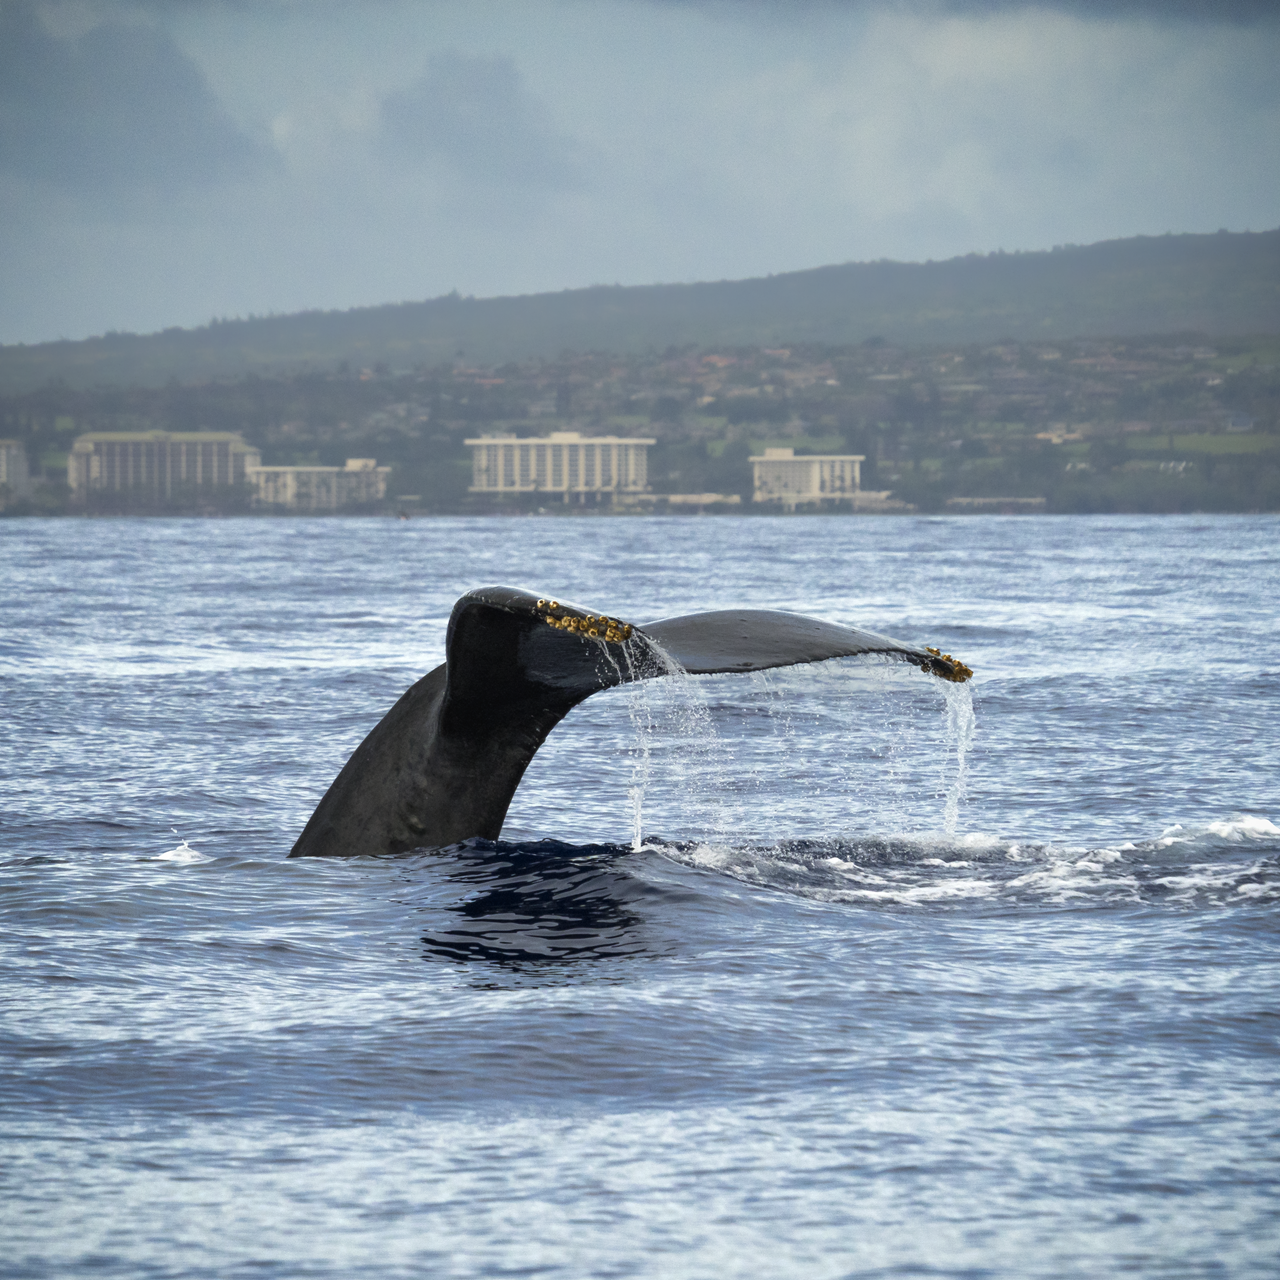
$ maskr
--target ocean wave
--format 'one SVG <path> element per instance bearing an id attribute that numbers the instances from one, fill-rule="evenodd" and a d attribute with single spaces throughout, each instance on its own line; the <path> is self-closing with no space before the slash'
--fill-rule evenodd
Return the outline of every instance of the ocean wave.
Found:
<path id="1" fill-rule="evenodd" d="M 213 861 L 212 855 L 206 855 L 191 847 L 185 838 L 180 841 L 179 845 L 158 855 L 152 860 L 177 863 L 191 863 Z"/>
<path id="2" fill-rule="evenodd" d="M 1227 906 L 1280 900 L 1280 829 L 1265 817 L 1243 814 L 1194 826 L 1175 824 L 1156 837 L 1097 847 L 1022 841 L 981 833 L 829 841 L 807 840 L 733 847 L 715 843 L 650 842 L 647 846 L 684 865 L 715 872 L 752 885 L 829 902 L 904 907 L 992 905 L 1112 906 L 1126 903 L 1183 907 Z"/>

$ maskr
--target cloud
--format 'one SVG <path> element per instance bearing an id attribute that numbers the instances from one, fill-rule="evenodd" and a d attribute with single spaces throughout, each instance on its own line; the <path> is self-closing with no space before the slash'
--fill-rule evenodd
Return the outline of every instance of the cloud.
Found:
<path id="1" fill-rule="evenodd" d="M 1233 24 L 1277 17 L 1274 0 L 1046 0 L 1042 3 L 1031 0 L 944 0 L 946 9 L 957 14 L 979 16 L 988 12 L 1033 9 L 1052 10 L 1087 19 L 1109 20 L 1145 17 L 1163 21 L 1183 20 L 1219 24 Z"/>
<path id="2" fill-rule="evenodd" d="M 942 256 L 969 241 L 973 248 L 1029 247 L 1026 228 L 1036 227 L 1040 245 L 1152 230 L 1212 229 L 1212 219 L 1247 218 L 1257 226 L 1273 222 L 1280 90 L 1274 79 L 1274 46 L 1233 28 L 1193 33 L 1132 23 L 1120 28 L 1025 6 L 978 18 L 942 17 L 880 9 L 836 62 L 784 61 L 724 88 L 715 115 L 733 121 L 742 139 L 736 153 L 753 157 L 779 193 L 803 193 L 787 210 L 795 225 L 812 225 L 815 239 L 842 211 L 851 236 L 876 247 L 846 256 Z M 707 148 L 725 167 L 716 185 L 734 183 L 728 146 Z"/>
<path id="3" fill-rule="evenodd" d="M 397 156 L 415 162 L 444 158 L 461 176 L 490 183 L 553 188 L 574 187 L 582 178 L 578 150 L 573 141 L 555 129 L 543 105 L 525 89 L 515 64 L 507 58 L 470 57 L 451 52 L 431 59 L 425 74 L 406 89 L 389 95 L 381 106 L 382 135 Z"/>
<path id="4" fill-rule="evenodd" d="M 167 191 L 197 188 L 231 179 L 254 178 L 273 164 L 273 153 L 244 134 L 222 109 L 197 67 L 161 29 L 108 21 L 71 40 L 51 36 L 29 5 L 0 6 L 0 171 L 81 193 L 98 193 L 144 187 Z"/>
<path id="5" fill-rule="evenodd" d="M 1280 213 L 1280 26 L 1274 23 L 1164 21 L 1138 3 L 1102 12 L 1088 0 L 1033 4 L 947 0 L 719 0 L 609 0 L 383 0 L 358 6 L 331 0 L 152 4 L 139 26 L 140 0 L 51 0 L 23 25 L 0 4 L 0 341 L 204 322 L 210 316 L 352 305 L 448 293 L 509 294 L 595 283 L 737 278 L 854 259 L 945 257 L 973 250 L 1035 248 L 1142 233 L 1275 227 Z"/>
<path id="6" fill-rule="evenodd" d="M 803 12 L 818 14 L 842 10 L 882 11 L 891 7 L 901 12 L 942 12 L 962 17 L 978 17 L 1020 11 L 1056 12 L 1091 20 L 1125 20 L 1142 17 L 1162 22 L 1186 21 L 1215 24 L 1237 24 L 1280 19 L 1275 0 L 913 0 L 902 0 L 890 7 L 882 0 L 649 0 L 653 4 L 706 9 L 747 18 L 774 13 L 793 18 Z"/>

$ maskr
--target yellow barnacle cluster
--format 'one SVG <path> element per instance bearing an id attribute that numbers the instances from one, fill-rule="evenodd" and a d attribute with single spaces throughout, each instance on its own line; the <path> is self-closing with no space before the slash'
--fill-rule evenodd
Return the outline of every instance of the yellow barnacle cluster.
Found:
<path id="1" fill-rule="evenodd" d="M 621 643 L 631 637 L 633 630 L 631 625 L 606 615 L 578 614 L 568 612 L 556 600 L 539 600 L 536 605 L 538 616 L 549 625 L 558 629 L 574 632 L 585 637 L 599 639 L 612 643 Z"/>
<path id="2" fill-rule="evenodd" d="M 938 649 L 926 645 L 926 651 L 941 661 L 930 668 L 934 674 L 946 680 L 957 683 L 965 682 L 972 677 L 974 671 L 965 664 L 951 655 L 943 653 Z M 949 664 L 943 667 L 942 663 Z"/>

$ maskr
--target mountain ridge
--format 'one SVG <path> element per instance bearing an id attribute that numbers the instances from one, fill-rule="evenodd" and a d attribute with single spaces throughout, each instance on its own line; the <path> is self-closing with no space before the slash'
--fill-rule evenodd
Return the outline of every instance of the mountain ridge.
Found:
<path id="1" fill-rule="evenodd" d="M 454 362 L 493 365 L 573 351 L 641 352 L 688 345 L 704 347 L 858 343 L 873 339 L 914 346 L 987 343 L 1009 338 L 1044 340 L 1184 332 L 1216 337 L 1280 332 L 1280 229 L 1258 232 L 1142 236 L 1039 251 L 966 255 L 935 262 L 852 262 L 735 281 L 625 286 L 616 285 L 480 299 L 451 295 L 423 301 L 212 322 L 199 328 L 0 346 L 0 391 L 17 394 L 57 380 L 75 386 L 197 382 L 219 377 L 329 370 L 341 364 L 409 368 Z"/>

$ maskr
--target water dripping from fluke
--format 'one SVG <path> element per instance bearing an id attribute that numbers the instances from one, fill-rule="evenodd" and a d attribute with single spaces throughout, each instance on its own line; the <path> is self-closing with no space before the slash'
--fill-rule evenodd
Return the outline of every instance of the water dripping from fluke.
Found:
<path id="1" fill-rule="evenodd" d="M 807 841 L 816 845 L 926 833 L 953 840 L 958 832 L 976 723 L 967 685 L 913 682 L 899 662 L 863 660 L 787 672 L 661 681 L 627 689 L 635 765 L 628 796 L 633 848 L 638 850 L 646 824 L 657 823 L 685 843 L 726 850 Z"/>
<path id="2" fill-rule="evenodd" d="M 957 682 L 945 684 L 947 735 L 948 745 L 954 747 L 955 773 L 946 793 L 944 809 L 944 831 L 949 838 L 956 835 L 960 807 L 965 797 L 968 771 L 968 759 L 976 731 L 976 719 L 970 686 L 966 683 Z"/>

